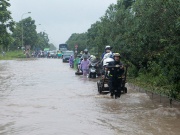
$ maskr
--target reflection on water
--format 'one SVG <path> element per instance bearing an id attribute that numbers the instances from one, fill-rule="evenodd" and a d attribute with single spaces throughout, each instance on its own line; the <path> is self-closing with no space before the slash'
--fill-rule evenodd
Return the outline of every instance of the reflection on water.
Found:
<path id="1" fill-rule="evenodd" d="M 162 103 L 153 101 L 146 93 L 140 93 L 129 88 L 129 90 L 127 94 L 122 95 L 120 99 L 111 99 L 109 95 L 99 95 L 97 92 L 97 87 L 96 80 L 91 79 L 81 76 L 76 76 L 74 70 L 70 69 L 68 63 L 64 63 L 59 59 L 26 59 L 22 60 L 0 61 L 0 109 L 1 107 L 0 116 L 0 134 L 3 135 L 68 135 L 127 135 L 176 135 L 180 133 L 179 124 L 180 126 L 180 109 L 178 105 L 171 108 L 168 103 Z"/>

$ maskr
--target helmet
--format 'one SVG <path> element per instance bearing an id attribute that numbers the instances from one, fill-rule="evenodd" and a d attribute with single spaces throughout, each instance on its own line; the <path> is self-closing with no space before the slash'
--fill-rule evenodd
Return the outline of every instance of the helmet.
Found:
<path id="1" fill-rule="evenodd" d="M 106 58 L 105 60 L 104 58 L 103 65 L 103 66 L 107 66 L 109 63 L 114 61 L 114 59 L 110 58 Z"/>
<path id="2" fill-rule="evenodd" d="M 93 55 L 91 55 L 90 58 L 91 61 L 93 61 L 97 58 Z"/>
<path id="3" fill-rule="evenodd" d="M 84 49 L 84 52 L 88 52 L 88 49 Z"/>
<path id="4" fill-rule="evenodd" d="M 88 59 L 88 55 L 84 54 L 83 57 L 83 59 Z"/>
<path id="5" fill-rule="evenodd" d="M 95 56 L 92 55 L 90 55 L 89 59 L 91 59 Z"/>
<path id="6" fill-rule="evenodd" d="M 112 48 L 112 47 L 108 45 L 108 46 L 105 47 L 105 50 L 111 50 Z"/>
<path id="7" fill-rule="evenodd" d="M 113 57 L 120 57 L 120 54 L 118 53 L 113 53 Z"/>

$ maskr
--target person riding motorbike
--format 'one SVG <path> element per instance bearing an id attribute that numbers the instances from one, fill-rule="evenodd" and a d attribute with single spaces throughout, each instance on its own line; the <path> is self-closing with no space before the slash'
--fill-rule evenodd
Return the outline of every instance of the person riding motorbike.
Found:
<path id="1" fill-rule="evenodd" d="M 105 54 L 109 53 L 112 54 L 112 50 L 111 52 L 112 48 L 111 46 L 106 46 L 105 49 L 104 53 L 102 55 L 102 59 L 103 59 Z"/>
<path id="2" fill-rule="evenodd" d="M 111 94 L 111 97 L 115 96 L 115 98 L 120 98 L 121 94 L 121 88 L 122 80 L 122 76 L 124 72 L 124 67 L 120 60 L 120 54 L 118 53 L 114 53 L 113 55 L 114 61 L 110 62 L 109 63 L 105 68 L 106 72 L 106 74 L 102 77 L 106 77 L 109 78 L 108 87 L 109 85 L 109 90 Z"/>
<path id="3" fill-rule="evenodd" d="M 72 55 L 71 55 L 69 59 L 69 63 L 71 68 L 75 67 L 74 66 L 74 59 Z"/>
<path id="4" fill-rule="evenodd" d="M 74 66 L 77 70 L 78 73 L 80 71 L 79 67 L 81 60 L 80 62 L 81 55 L 79 54 L 75 57 L 74 62 Z"/>
<path id="5" fill-rule="evenodd" d="M 89 57 L 90 64 L 89 65 L 89 78 L 95 78 L 99 76 L 100 76 L 100 70 L 99 61 L 100 63 L 99 59 L 96 58 L 96 56 L 92 55 Z"/>
<path id="6" fill-rule="evenodd" d="M 98 62 L 99 60 L 95 57 L 97 56 L 91 55 L 89 58 L 90 61 L 94 63 Z"/>
<path id="7" fill-rule="evenodd" d="M 85 76 L 89 73 L 89 66 L 90 62 L 87 56 L 84 56 L 84 58 L 81 62 L 80 67 L 82 69 L 84 77 Z"/>
<path id="8" fill-rule="evenodd" d="M 89 54 L 88 49 L 84 49 L 84 53 L 83 53 L 81 58 L 84 59 L 84 57 L 85 57 L 89 58 L 90 56 L 90 52 Z"/>

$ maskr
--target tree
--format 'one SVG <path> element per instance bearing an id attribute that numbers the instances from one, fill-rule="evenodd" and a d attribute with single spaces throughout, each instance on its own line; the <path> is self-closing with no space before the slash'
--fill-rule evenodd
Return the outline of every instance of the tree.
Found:
<path id="1" fill-rule="evenodd" d="M 23 28 L 23 33 L 24 37 L 23 42 L 24 40 L 23 44 L 26 45 L 31 45 L 31 48 L 33 48 L 37 42 L 38 39 L 37 34 L 35 22 L 36 21 L 31 19 L 33 18 L 29 17 L 27 18 L 26 18 L 20 21 L 20 23 Z"/>
<path id="2" fill-rule="evenodd" d="M 41 32 L 36 35 L 38 35 L 38 39 L 36 45 L 33 47 L 38 48 L 40 48 L 42 50 L 45 48 L 49 48 L 50 46 L 49 41 L 48 34 L 44 32 Z"/>
<path id="3" fill-rule="evenodd" d="M 11 12 L 6 9 L 9 7 L 10 7 L 10 3 L 8 1 L 10 0 L 0 0 L 0 47 L 6 50 L 7 50 L 9 45 L 10 45 L 12 41 L 11 34 L 7 31 L 10 30 L 8 31 L 13 31 L 13 29 L 14 21 L 13 21 L 11 16 Z"/>
<path id="4" fill-rule="evenodd" d="M 29 18 L 26 18 L 22 20 L 21 21 L 16 23 L 14 31 L 12 35 L 14 39 L 14 43 L 12 47 L 12 48 L 16 48 L 20 46 L 22 46 L 22 33 L 23 35 L 23 46 L 30 45 L 32 49 L 33 48 L 34 48 L 38 41 L 38 35 L 36 30 L 35 19 L 34 21 L 31 17 L 27 17 Z M 23 32 L 22 30 L 23 28 Z"/>
<path id="5" fill-rule="evenodd" d="M 10 47 L 10 50 L 14 50 L 21 49 L 22 45 L 22 28 L 20 23 L 15 23 L 15 26 L 12 34 L 13 40 L 13 42 Z"/>
<path id="6" fill-rule="evenodd" d="M 55 48 L 54 44 L 51 43 L 49 44 L 50 50 L 56 50 L 56 46 Z"/>
<path id="7" fill-rule="evenodd" d="M 82 51 L 87 47 L 88 49 L 87 42 L 87 33 L 83 33 L 79 34 L 77 33 L 73 33 L 70 37 L 66 42 L 68 44 L 69 48 L 69 49 L 74 50 L 75 49 L 75 45 L 78 45 L 78 51 Z"/>
<path id="8" fill-rule="evenodd" d="M 123 0 L 123 3 L 121 3 L 125 6 L 125 10 L 126 9 L 132 6 L 133 2 L 135 2 L 135 0 Z"/>

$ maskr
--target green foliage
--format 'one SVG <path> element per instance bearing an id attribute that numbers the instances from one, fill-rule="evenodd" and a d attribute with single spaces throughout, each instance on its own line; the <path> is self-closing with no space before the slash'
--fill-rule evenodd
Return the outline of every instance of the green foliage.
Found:
<path id="1" fill-rule="evenodd" d="M 10 50 L 16 50 L 21 48 L 22 46 L 22 28 L 20 23 L 15 23 L 15 26 L 12 34 L 13 42 L 10 46 L 10 48 L 9 46 Z"/>
<path id="2" fill-rule="evenodd" d="M 14 22 L 13 21 L 11 17 L 11 12 L 6 9 L 9 7 L 10 7 L 10 3 L 8 1 L 10 0 L 1 0 L 0 3 L 0 50 L 7 50 L 8 46 L 11 44 L 12 40 L 10 33 L 7 31 L 12 31 L 13 29 Z"/>
<path id="3" fill-rule="evenodd" d="M 78 52 L 82 51 L 86 48 L 89 48 L 89 46 L 87 46 L 87 33 L 83 33 L 79 34 L 77 33 L 73 33 L 70 37 L 66 42 L 67 43 L 70 50 L 74 50 L 75 49 L 75 45 L 78 45 Z"/>
<path id="4" fill-rule="evenodd" d="M 32 50 L 37 49 L 39 49 L 43 50 L 45 48 L 49 48 L 51 45 L 52 49 L 56 49 L 56 47 L 55 46 L 50 44 L 49 41 L 48 34 L 44 32 L 37 33 L 36 29 L 35 20 L 34 20 L 30 17 L 24 19 L 19 22 L 16 23 L 12 36 L 13 38 L 13 42 L 10 47 L 10 50 L 16 50 L 20 48 L 25 45 L 30 45 Z M 23 46 L 22 43 L 22 33 L 23 35 Z M 22 28 L 23 26 L 23 30 Z"/>
<path id="5" fill-rule="evenodd" d="M 57 48 L 53 45 L 55 44 L 50 43 L 49 45 L 49 49 L 52 50 L 56 50 Z"/>
<path id="6" fill-rule="evenodd" d="M 38 41 L 38 37 L 36 29 L 35 20 L 31 20 L 33 19 L 30 17 L 24 19 L 19 22 L 17 22 L 12 35 L 14 39 L 14 42 L 12 46 L 11 45 L 11 50 L 17 49 L 18 47 L 27 46 L 25 45 L 30 45 L 32 49 L 35 46 Z M 22 34 L 23 36 L 23 44 L 22 41 Z"/>
<path id="7" fill-rule="evenodd" d="M 44 32 L 41 32 L 37 34 L 38 38 L 38 39 L 35 45 L 35 48 L 40 48 L 42 51 L 45 47 L 46 48 L 50 47 L 49 41 L 48 34 Z"/>
<path id="8" fill-rule="evenodd" d="M 135 0 L 125 0 L 123 1 L 123 5 L 124 5 L 126 9 L 132 6 L 133 2 L 135 2 Z"/>

